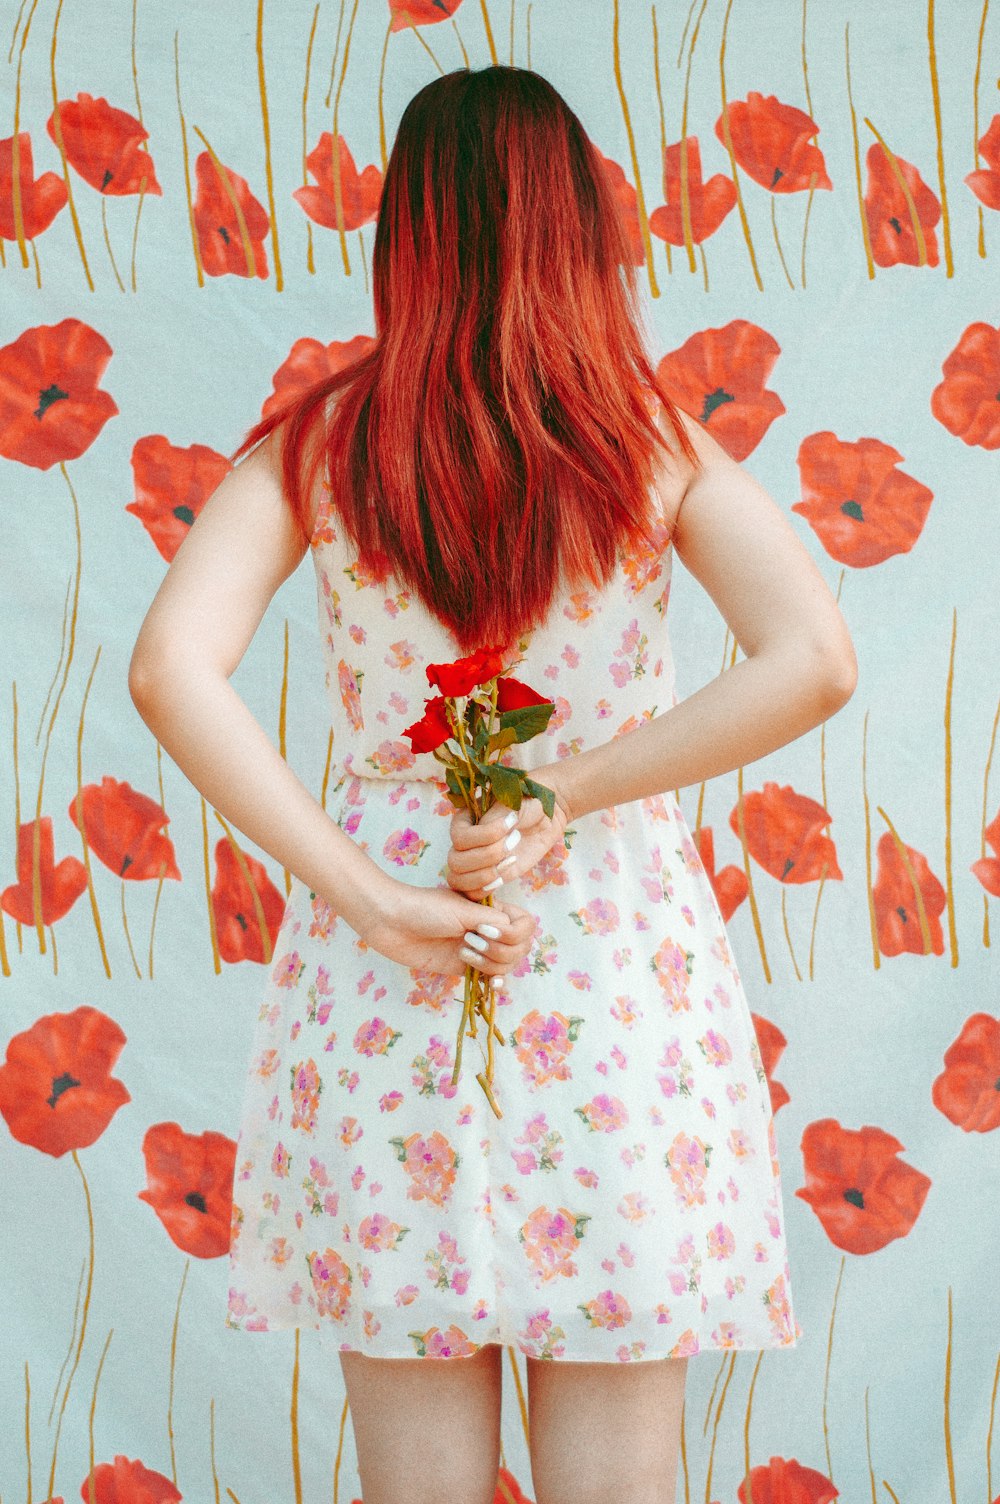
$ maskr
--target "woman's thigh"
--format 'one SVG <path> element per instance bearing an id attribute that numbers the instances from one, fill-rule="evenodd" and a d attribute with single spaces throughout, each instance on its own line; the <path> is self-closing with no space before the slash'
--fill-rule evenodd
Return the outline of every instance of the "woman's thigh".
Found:
<path id="1" fill-rule="evenodd" d="M 621 1363 L 588 1363 L 527 1358 L 530 1448 L 533 1484 L 538 1504 L 580 1504 L 615 1499 L 617 1504 L 674 1504 L 676 1489 L 682 1411 L 688 1358 Z"/>
<path id="2" fill-rule="evenodd" d="M 444 1359 L 381 1359 L 354 1352 L 340 1353 L 356 1446 L 364 1504 L 430 1504 L 449 1497 L 466 1504 L 493 1504 L 501 1447 L 502 1347 L 489 1343 L 471 1357 Z"/>

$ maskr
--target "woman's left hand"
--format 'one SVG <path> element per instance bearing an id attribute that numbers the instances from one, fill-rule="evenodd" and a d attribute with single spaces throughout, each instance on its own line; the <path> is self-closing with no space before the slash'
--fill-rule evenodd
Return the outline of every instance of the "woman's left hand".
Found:
<path id="1" fill-rule="evenodd" d="M 384 956 L 405 966 L 447 976 L 461 977 L 469 963 L 488 976 L 501 977 L 527 955 L 534 940 L 536 917 L 517 905 L 498 900 L 491 905 L 474 902 L 446 887 L 434 888 L 396 883 L 386 901 L 375 909 L 358 933 L 365 943 Z"/>

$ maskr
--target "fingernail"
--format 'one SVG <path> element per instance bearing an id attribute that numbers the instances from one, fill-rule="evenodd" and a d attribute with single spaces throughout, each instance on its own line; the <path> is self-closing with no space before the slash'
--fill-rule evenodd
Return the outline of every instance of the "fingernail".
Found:
<path id="1" fill-rule="evenodd" d="M 477 933 L 471 931 L 465 933 L 464 938 L 469 946 L 473 948 L 481 954 L 485 952 L 488 948 L 488 941 Z"/>
<path id="2" fill-rule="evenodd" d="M 460 957 L 465 963 L 473 966 L 477 966 L 480 958 L 477 954 L 465 948 L 461 948 L 459 953 Z"/>
<path id="3" fill-rule="evenodd" d="M 516 860 L 516 855 L 510 855 L 497 863 L 497 870 L 499 871 L 513 864 Z"/>
<path id="4" fill-rule="evenodd" d="M 517 823 L 518 816 L 516 811 L 510 811 L 505 818 L 503 823 L 505 828 L 509 830 Z"/>
<path id="5" fill-rule="evenodd" d="M 514 850 L 521 840 L 521 834 L 519 830 L 512 830 L 510 834 L 506 837 L 504 844 L 506 849 L 510 851 Z"/>
<path id="6" fill-rule="evenodd" d="M 483 886 L 483 891 L 488 892 L 494 890 L 503 884 L 503 879 L 498 878 Z M 498 867 L 504 864 L 501 862 Z"/>
<path id="7" fill-rule="evenodd" d="M 499 939 L 501 931 L 496 927 L 486 923 L 477 924 L 477 930 L 479 934 L 490 939 Z"/>

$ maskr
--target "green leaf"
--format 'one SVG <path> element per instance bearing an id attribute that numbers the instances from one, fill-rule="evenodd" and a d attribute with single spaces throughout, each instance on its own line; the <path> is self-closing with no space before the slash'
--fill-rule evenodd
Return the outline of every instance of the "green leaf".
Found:
<path id="1" fill-rule="evenodd" d="M 555 708 L 553 701 L 540 704 L 535 704 L 504 712 L 498 717 L 501 729 L 513 728 L 517 742 L 525 742 L 544 731 Z"/>
<path id="2" fill-rule="evenodd" d="M 500 763 L 488 764 L 488 777 L 490 785 L 497 800 L 511 809 L 519 809 L 522 801 L 521 784 L 521 776 L 518 770 L 509 768 Z"/>
<path id="3" fill-rule="evenodd" d="M 513 728 L 506 728 L 491 736 L 487 750 L 489 756 L 497 752 L 502 752 L 517 741 L 516 733 Z"/>
<path id="4" fill-rule="evenodd" d="M 522 782 L 524 792 L 530 797 L 538 799 L 542 803 L 546 816 L 551 819 L 553 817 L 555 800 L 554 791 L 524 775 Z"/>
<path id="5" fill-rule="evenodd" d="M 448 788 L 450 792 L 458 802 L 459 807 L 466 808 L 466 798 L 462 784 L 461 784 L 453 767 L 448 766 L 445 773 L 445 777 Z"/>

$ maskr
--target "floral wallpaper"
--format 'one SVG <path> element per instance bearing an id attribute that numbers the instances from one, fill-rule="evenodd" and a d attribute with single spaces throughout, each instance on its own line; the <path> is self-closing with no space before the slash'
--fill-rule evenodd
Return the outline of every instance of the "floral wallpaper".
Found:
<path id="1" fill-rule="evenodd" d="M 125 684 L 132 642 L 161 577 L 249 423 L 284 393 L 348 362 L 373 336 L 369 263 L 383 171 L 401 108 L 428 79 L 453 68 L 509 60 L 550 77 L 598 144 L 630 231 L 660 377 L 786 510 L 841 602 L 861 670 L 853 700 L 822 728 L 742 770 L 679 793 L 742 968 L 775 1113 L 801 1340 L 791 1353 L 706 1352 L 689 1364 L 678 1497 L 718 1502 L 896 1499 L 912 1504 L 1000 1498 L 1000 1355 L 994 1213 L 1000 1191 L 1000 982 L 993 957 L 1000 892 L 1000 648 L 996 599 L 1000 429 L 1000 335 L 994 262 L 1000 253 L 1000 16 L 988 0 L 866 6 L 847 0 L 691 0 L 690 4 L 497 0 L 232 0 L 226 5 L 22 1 L 5 13 L 7 83 L 0 137 L 0 420 L 4 681 L 0 686 L 0 1167 L 3 1183 L 0 1498 L 61 1501 L 357 1500 L 361 1492 L 336 1348 L 313 1330 L 240 1336 L 224 1330 L 236 1125 L 251 1034 L 291 878 L 211 810 L 150 736 Z M 309 567 L 283 586 L 233 682 L 294 768 L 325 801 L 331 765 Z M 683 695 L 736 660 L 737 647 L 708 597 L 677 568 L 668 622 Z M 531 1499 L 524 1358 L 507 1350 L 499 1502 Z"/>

